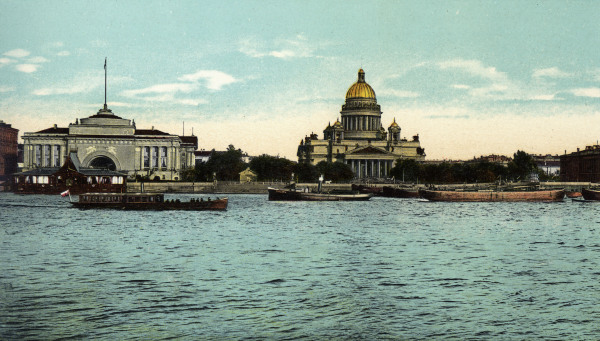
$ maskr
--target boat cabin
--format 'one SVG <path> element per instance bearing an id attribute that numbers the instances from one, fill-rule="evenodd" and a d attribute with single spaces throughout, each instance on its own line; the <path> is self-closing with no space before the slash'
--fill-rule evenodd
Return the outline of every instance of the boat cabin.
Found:
<path id="1" fill-rule="evenodd" d="M 61 168 L 39 168 L 24 172 L 14 174 L 12 186 L 14 192 L 20 194 L 58 194 L 68 189 L 71 194 L 78 194 L 88 192 L 108 192 L 117 193 L 126 191 L 127 174 L 106 169 L 92 168 L 82 168 L 75 152 L 66 157 L 65 162 Z"/>
<path id="2" fill-rule="evenodd" d="M 137 204 L 146 203 L 150 204 L 163 203 L 164 201 L 164 194 L 160 193 L 86 193 L 79 196 L 79 203 L 99 204 L 126 203 L 124 204 L 133 203 Z"/>

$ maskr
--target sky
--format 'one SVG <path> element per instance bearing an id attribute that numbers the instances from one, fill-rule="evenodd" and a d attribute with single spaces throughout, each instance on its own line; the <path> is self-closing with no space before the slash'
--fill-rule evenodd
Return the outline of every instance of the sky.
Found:
<path id="1" fill-rule="evenodd" d="M 0 119 L 22 132 L 35 132 L 55 125 L 66 127 L 77 119 L 94 115 L 104 104 L 104 62 L 107 57 L 107 105 L 117 116 L 135 120 L 138 129 L 154 128 L 174 134 L 198 135 L 200 149 L 224 150 L 231 144 L 251 155 L 269 154 L 295 160 L 298 143 L 313 131 L 322 138 L 325 127 L 339 118 L 347 89 L 357 80 L 357 72 L 362 67 L 383 111 L 382 122 L 386 130 L 395 118 L 407 139 L 417 134 L 429 160 L 464 159 L 493 154 L 512 156 L 518 149 L 534 154 L 565 154 L 597 143 L 600 138 L 600 1 L 319 1 L 303 0 L 275 1 L 0 1 Z"/>

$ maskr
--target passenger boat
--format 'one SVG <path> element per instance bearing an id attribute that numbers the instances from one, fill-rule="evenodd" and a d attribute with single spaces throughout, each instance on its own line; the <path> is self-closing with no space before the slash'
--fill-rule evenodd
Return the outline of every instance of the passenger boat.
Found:
<path id="1" fill-rule="evenodd" d="M 419 195 L 423 198 L 432 201 L 463 202 L 559 202 L 563 201 L 565 194 L 565 190 L 545 190 L 523 191 L 451 191 L 431 190 L 419 189 Z"/>
<path id="2" fill-rule="evenodd" d="M 600 200 L 600 190 L 594 190 L 590 189 L 582 188 L 581 193 L 583 197 L 584 200 L 591 201 L 596 201 Z"/>
<path id="3" fill-rule="evenodd" d="M 78 196 L 80 201 L 71 201 L 73 207 L 84 209 L 114 209 L 137 210 L 182 210 L 201 211 L 206 210 L 223 211 L 227 209 L 228 202 L 228 198 L 216 199 L 217 200 L 192 199 L 189 201 L 183 202 L 178 199 L 168 200 L 164 200 L 164 193 L 85 193 Z"/>
<path id="4" fill-rule="evenodd" d="M 363 194 L 359 193 L 318 193 L 306 191 L 300 191 L 293 188 L 291 189 L 278 189 L 269 187 L 268 190 L 269 195 L 268 200 L 273 201 L 365 201 L 370 199 L 373 195 L 372 193 Z"/>

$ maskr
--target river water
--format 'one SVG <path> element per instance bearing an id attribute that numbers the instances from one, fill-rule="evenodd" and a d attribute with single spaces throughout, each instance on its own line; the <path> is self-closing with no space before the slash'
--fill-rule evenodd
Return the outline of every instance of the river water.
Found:
<path id="1" fill-rule="evenodd" d="M 0 193 L 0 339 L 30 339 L 34 340 L 75 339 L 119 340 L 128 339 L 256 339 L 365 340 L 382 339 L 538 339 L 551 340 L 600 339 L 600 204 L 565 203 L 431 203 L 408 199 L 374 198 L 368 202 L 269 202 L 266 195 L 231 195 L 228 212 L 139 212 L 80 210 L 69 207 L 68 199 L 57 196 L 22 196 Z M 173 195 L 169 197 L 187 199 L 190 195 Z"/>

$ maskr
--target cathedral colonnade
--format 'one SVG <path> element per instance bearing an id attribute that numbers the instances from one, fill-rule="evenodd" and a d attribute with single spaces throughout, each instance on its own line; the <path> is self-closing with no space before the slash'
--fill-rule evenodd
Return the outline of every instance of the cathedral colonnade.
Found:
<path id="1" fill-rule="evenodd" d="M 353 159 L 345 161 L 351 168 L 355 175 L 355 178 L 361 178 L 370 177 L 381 178 L 388 177 L 388 173 L 389 174 L 394 162 L 393 160 L 369 159 Z"/>

